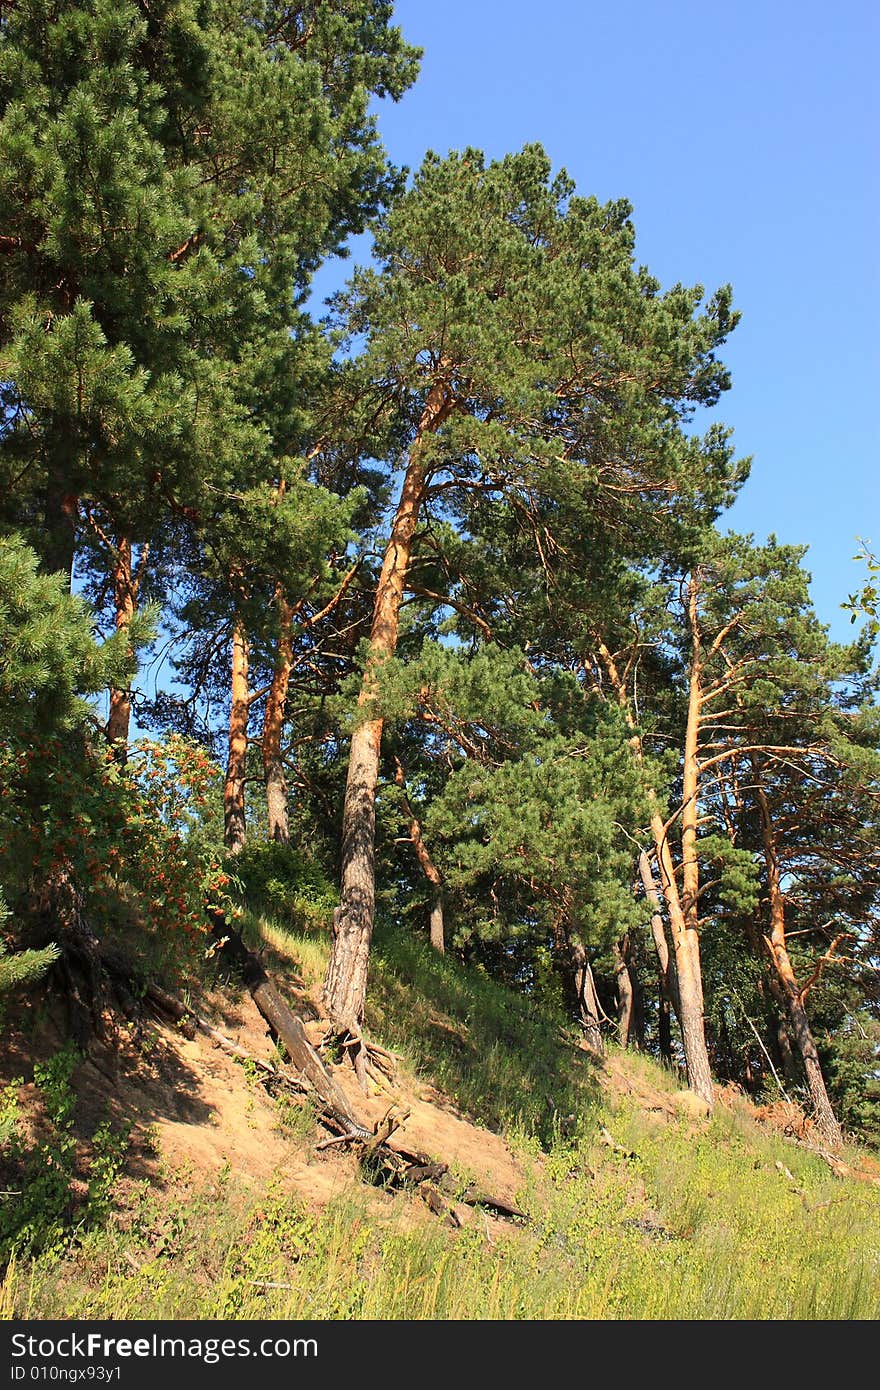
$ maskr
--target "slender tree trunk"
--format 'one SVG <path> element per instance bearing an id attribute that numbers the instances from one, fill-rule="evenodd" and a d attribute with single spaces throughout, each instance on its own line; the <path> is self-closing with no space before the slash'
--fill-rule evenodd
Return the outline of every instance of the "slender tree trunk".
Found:
<path id="1" fill-rule="evenodd" d="M 638 954 L 638 939 L 635 934 L 628 932 L 623 941 L 623 954 L 632 991 L 631 1015 L 629 1033 L 629 1045 L 640 1051 L 645 1050 L 645 1028 L 644 991 L 640 973 L 640 962 Z"/>
<path id="2" fill-rule="evenodd" d="M 662 974 L 658 972 L 658 1019 L 657 1023 L 658 1035 L 658 1048 L 662 1060 L 671 1065 L 672 1061 L 671 1028 L 671 1010 L 665 979 Z"/>
<path id="3" fill-rule="evenodd" d="M 444 909 L 442 876 L 434 863 L 425 843 L 421 828 L 408 797 L 404 771 L 399 759 L 395 758 L 396 770 L 394 779 L 403 792 L 403 804 L 408 823 L 409 835 L 420 866 L 425 876 L 432 887 L 432 903 L 430 912 L 429 937 L 432 947 L 440 953 L 445 954 Z"/>
<path id="4" fill-rule="evenodd" d="M 698 584 L 695 575 L 688 586 L 688 619 L 692 645 L 689 678 L 688 704 L 683 764 L 681 851 L 682 885 L 681 905 L 684 915 L 686 942 L 692 958 L 695 984 L 699 991 L 701 1014 L 703 1010 L 699 928 L 699 868 L 697 848 L 699 774 L 698 752 L 702 698 L 701 679 L 701 645 L 697 601 Z"/>
<path id="5" fill-rule="evenodd" d="M 580 1015 L 587 1045 L 591 1052 L 600 1057 L 605 1055 L 604 1041 L 601 1031 L 601 1010 L 595 985 L 594 975 L 585 949 L 579 942 L 571 946 L 572 961 L 574 968 Z"/>
<path id="6" fill-rule="evenodd" d="M 757 981 L 762 1000 L 766 1000 L 768 990 L 777 1011 L 774 1017 L 771 1011 L 771 1026 L 775 1018 L 776 1059 L 790 1089 L 796 1088 L 800 1083 L 801 1079 L 793 1049 L 788 1023 L 788 1013 L 785 993 L 780 982 L 763 934 L 762 924 L 757 913 L 745 919 L 746 929 L 754 956 L 762 965 L 762 977 Z"/>
<path id="7" fill-rule="evenodd" d="M 644 850 L 640 850 L 638 864 L 640 877 L 647 900 L 651 907 L 651 931 L 659 968 L 658 972 L 661 1000 L 665 1005 L 664 1013 L 667 1020 L 667 1037 L 671 1009 L 678 1011 L 677 994 L 677 984 L 673 960 L 670 953 L 662 916 L 660 899 L 648 855 Z"/>
<path id="8" fill-rule="evenodd" d="M 769 804 L 764 790 L 759 785 L 757 795 L 761 817 L 762 837 L 768 882 L 771 934 L 765 940 L 770 957 L 784 995 L 792 1037 L 802 1061 L 817 1126 L 824 1139 L 835 1148 L 843 1145 L 843 1136 L 830 1102 L 820 1061 L 805 1009 L 803 993 L 798 985 L 786 944 L 784 898 L 777 849 Z"/>
<path id="9" fill-rule="evenodd" d="M 700 647 L 696 605 L 697 585 L 692 579 L 687 597 L 692 646 L 684 756 L 681 850 L 682 889 L 680 893 L 665 826 L 657 809 L 652 813 L 651 826 L 660 877 L 668 913 L 674 949 L 678 990 L 678 1009 L 689 1087 L 710 1105 L 714 1105 L 714 1091 L 706 1041 L 699 943 L 699 873 L 696 847 L 697 825 L 698 762 L 697 757 L 700 715 Z"/>
<path id="10" fill-rule="evenodd" d="M 698 872 L 695 850 L 696 824 L 696 743 L 699 725 L 699 682 L 692 679 L 689 698 L 685 772 L 691 786 L 690 808 L 685 794 L 685 813 L 694 819 L 687 821 L 687 867 L 685 871 L 685 850 L 682 851 L 684 884 L 689 892 L 689 922 L 679 888 L 666 831 L 655 790 L 651 786 L 646 789 L 652 811 L 650 824 L 656 859 L 672 937 L 677 979 L 676 1001 L 686 1065 L 689 1087 L 710 1105 L 715 1103 L 705 1031 L 696 911 L 698 899 Z M 597 638 L 599 653 L 630 729 L 636 728 L 623 681 L 612 654 L 602 640 Z M 635 731 L 629 743 L 637 760 L 641 765 L 644 760 L 641 738 Z M 685 826 L 683 821 L 683 847 Z"/>
<path id="11" fill-rule="evenodd" d="M 619 942 L 615 942 L 613 946 L 618 1002 L 618 1039 L 621 1047 L 626 1048 L 629 1044 L 633 1020 L 634 1002 L 634 990 L 627 959 L 627 938 L 625 937 Z"/>
<path id="12" fill-rule="evenodd" d="M 438 380 L 430 390 L 412 448 L 375 597 L 370 649 L 358 702 L 358 719 L 352 736 L 343 815 L 341 857 L 341 899 L 334 918 L 330 958 L 324 985 L 324 1000 L 334 1028 L 359 1036 L 363 1016 L 375 900 L 375 803 L 383 720 L 372 713 L 380 668 L 396 652 L 401 601 L 427 475 L 423 440 L 438 429 L 453 408 L 454 400 L 447 382 Z"/>
<path id="13" fill-rule="evenodd" d="M 282 736 L 292 664 L 292 631 L 293 609 L 280 591 L 278 601 L 280 626 L 275 666 L 266 704 L 262 742 L 262 750 L 269 835 L 271 839 L 284 844 L 289 844 L 289 831 L 288 792 L 282 755 Z"/>
<path id="14" fill-rule="evenodd" d="M 678 1012 L 689 1087 L 712 1106 L 714 1097 L 703 1016 L 703 998 L 699 970 L 699 960 L 695 958 L 678 889 L 670 848 L 659 812 L 655 812 L 650 821 L 673 941 L 676 967 Z"/>
<path id="15" fill-rule="evenodd" d="M 133 572 L 131 541 L 125 537 L 116 540 L 116 555 L 113 573 L 113 585 L 115 612 L 115 624 L 117 632 L 128 632 L 137 609 L 137 581 Z M 122 763 L 126 762 L 131 712 L 131 690 L 112 687 L 110 693 L 110 704 L 107 731 L 108 741 L 113 745 L 118 761 Z"/>
<path id="16" fill-rule="evenodd" d="M 429 927 L 429 940 L 432 947 L 440 954 L 445 954 L 444 901 L 442 887 L 437 887 L 435 892 L 431 908 Z"/>
<path id="17" fill-rule="evenodd" d="M 245 783 L 248 737 L 249 691 L 248 680 L 249 648 L 248 636 L 241 618 L 237 616 L 233 628 L 231 682 L 231 702 L 228 757 L 224 788 L 224 844 L 234 854 L 244 846 L 246 835 L 245 802 Z"/>

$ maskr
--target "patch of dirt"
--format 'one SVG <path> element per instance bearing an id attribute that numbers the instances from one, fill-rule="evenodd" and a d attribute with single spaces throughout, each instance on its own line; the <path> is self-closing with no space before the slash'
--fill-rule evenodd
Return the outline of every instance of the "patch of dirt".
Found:
<path id="1" fill-rule="evenodd" d="M 254 1071 L 199 1031 L 192 1040 L 172 1025 L 150 1017 L 137 1032 L 122 1030 L 115 1049 L 93 1043 L 90 1056 L 76 1067 L 74 1078 L 77 1099 L 76 1126 L 83 1139 L 81 1169 L 87 1172 L 90 1147 L 87 1138 L 105 1119 L 132 1132 L 126 1170 L 129 1181 L 146 1180 L 157 1190 L 173 1186 L 183 1177 L 195 1184 L 219 1173 L 227 1164 L 244 1186 L 259 1190 L 272 1178 L 317 1211 L 359 1179 L 356 1157 L 343 1147 L 316 1148 L 329 1134 L 296 1112 L 309 1104 L 290 1093 L 291 1126 L 285 1130 L 279 1105 L 267 1092 Z M 484 1191 L 513 1206 L 525 1176 L 502 1138 L 461 1118 L 442 1094 L 398 1071 L 393 1085 L 366 1098 L 348 1063 L 329 1068 L 360 1119 L 372 1126 L 384 1117 L 392 1103 L 410 1113 L 392 1138 L 392 1146 L 420 1152 L 449 1165 L 456 1178 L 476 1182 Z M 256 1060 L 277 1062 L 277 1053 L 266 1024 L 248 994 L 232 1000 L 219 992 L 201 998 L 198 1011 L 229 1039 Z M 4 1039 L 0 1084 L 17 1075 L 31 1078 L 34 1061 L 51 1054 L 64 1042 L 61 1028 L 45 1016 L 39 1029 L 21 1025 Z M 361 1193 L 406 1222 L 436 1221 L 417 1194 L 394 1197 L 365 1185 Z M 21 1094 L 25 1112 L 34 1110 L 35 1090 L 29 1083 Z M 308 1000 L 290 999 L 310 1030 Z M 463 1222 L 473 1218 L 471 1209 L 460 1209 Z"/>

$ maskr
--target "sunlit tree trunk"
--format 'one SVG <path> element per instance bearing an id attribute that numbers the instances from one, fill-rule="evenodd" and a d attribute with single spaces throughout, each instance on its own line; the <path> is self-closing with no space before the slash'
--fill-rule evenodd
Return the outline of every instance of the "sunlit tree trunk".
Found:
<path id="1" fill-rule="evenodd" d="M 278 601 L 280 627 L 274 672 L 267 698 L 263 728 L 262 749 L 269 837 L 280 843 L 289 844 L 289 828 L 288 793 L 282 754 L 282 738 L 292 664 L 292 625 L 293 611 L 283 594 L 279 592 Z"/>
<path id="2" fill-rule="evenodd" d="M 690 795 L 685 791 L 682 830 L 683 888 L 686 898 L 680 890 L 667 834 L 654 788 L 646 787 L 651 809 L 650 825 L 656 860 L 672 938 L 677 980 L 677 1006 L 689 1087 L 710 1105 L 714 1105 L 714 1090 L 706 1043 L 696 910 L 698 901 L 698 872 L 696 860 L 697 778 L 696 750 L 699 725 L 699 684 L 692 661 L 685 748 L 686 782 Z M 610 651 L 600 639 L 598 644 L 600 655 L 630 727 L 635 727 L 624 684 Z M 637 762 L 644 763 L 641 738 L 635 732 L 630 741 Z"/>
<path id="3" fill-rule="evenodd" d="M 448 383 L 439 379 L 429 393 L 412 448 L 385 555 L 375 600 L 369 653 L 358 701 L 357 721 L 352 735 L 343 814 L 341 858 L 341 899 L 334 918 L 330 958 L 324 985 L 324 1000 L 334 1028 L 359 1036 L 363 1016 L 375 901 L 375 802 L 383 722 L 371 709 L 375 701 L 379 670 L 396 651 L 404 586 L 427 475 L 423 441 L 440 427 L 455 403 Z"/>
<path id="4" fill-rule="evenodd" d="M 241 618 L 237 616 L 233 630 L 231 677 L 231 701 L 228 756 L 224 788 L 224 844 L 234 854 L 244 846 L 246 835 L 245 800 L 245 784 L 248 738 L 249 692 L 249 645 L 247 633 Z"/>
<path id="5" fill-rule="evenodd" d="M 758 785 L 757 796 L 761 816 L 762 838 L 767 876 L 770 913 L 770 936 L 766 940 L 767 948 L 785 999 L 791 1034 L 802 1062 L 817 1126 L 826 1142 L 836 1147 L 843 1144 L 843 1136 L 829 1099 L 821 1064 L 804 1005 L 804 991 L 799 987 L 787 948 L 785 924 L 785 908 L 777 848 L 769 803 L 763 788 Z"/>

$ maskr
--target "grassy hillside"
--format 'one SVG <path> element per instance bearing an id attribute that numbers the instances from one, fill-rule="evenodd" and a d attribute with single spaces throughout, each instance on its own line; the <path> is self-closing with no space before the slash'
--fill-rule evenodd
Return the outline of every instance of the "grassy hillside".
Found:
<path id="1" fill-rule="evenodd" d="M 725 1095 L 710 1122 L 677 1113 L 673 1098 L 680 1081 L 645 1058 L 617 1053 L 598 1069 L 556 1018 L 396 932 L 380 935 L 372 968 L 370 1033 L 400 1057 L 392 1090 L 375 1101 L 418 1105 L 423 1126 L 433 1115 L 439 1143 L 452 1123 L 487 1160 L 480 1181 L 492 1181 L 493 1154 L 507 1152 L 527 1222 L 504 1221 L 479 1209 L 459 1208 L 464 1225 L 452 1230 L 411 1193 L 386 1193 L 365 1183 L 339 1149 L 316 1149 L 323 1138 L 308 1105 L 287 1097 L 265 1100 L 251 1066 L 229 1063 L 228 1105 L 239 1091 L 255 1138 L 278 1144 L 274 1173 L 257 1179 L 232 1161 L 206 1162 L 198 1138 L 221 1118 L 206 1105 L 181 1128 L 191 1145 L 168 1157 L 144 1117 L 134 1114 L 129 1154 L 84 1095 L 72 1060 L 52 1063 L 4 1091 L 6 1153 L 14 1149 L 23 1196 L 1 1199 L 7 1262 L 0 1302 L 5 1317 L 425 1319 L 522 1318 L 855 1319 L 880 1315 L 880 1189 L 875 1182 L 836 1178 L 822 1158 L 761 1127 L 745 1099 Z M 326 935 L 317 929 L 288 930 L 274 920 L 247 915 L 244 929 L 279 978 L 297 981 L 303 1001 L 324 967 Z M 31 1225 L 16 1230 L 14 1202 L 27 1204 Z M 459 1161 L 451 1169 L 463 1190 L 474 1173 Z M 154 1143 L 150 1168 L 130 1160 Z M 76 1117 L 83 1105 L 89 1112 L 88 1135 Z M 320 1201 L 309 1174 L 325 1183 Z M 27 1097 L 40 1122 L 28 1123 Z"/>

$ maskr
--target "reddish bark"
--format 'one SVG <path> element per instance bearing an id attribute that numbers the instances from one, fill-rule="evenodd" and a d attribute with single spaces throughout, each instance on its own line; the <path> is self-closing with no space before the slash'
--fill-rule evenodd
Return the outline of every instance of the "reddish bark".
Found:
<path id="1" fill-rule="evenodd" d="M 133 572 L 131 541 L 126 538 L 119 538 L 116 543 L 113 576 L 113 587 L 115 611 L 115 624 L 117 632 L 128 632 L 137 607 L 138 578 Z M 107 728 L 107 738 L 115 750 L 117 759 L 122 763 L 126 761 L 131 712 L 131 692 L 129 688 L 124 689 L 113 687 L 110 692 L 110 704 Z"/>
<path id="2" fill-rule="evenodd" d="M 777 846 L 769 803 L 763 788 L 758 786 L 757 796 L 761 817 L 762 839 L 767 876 L 770 911 L 770 936 L 764 940 L 785 1002 L 792 1037 L 802 1062 L 817 1125 L 824 1139 L 834 1147 L 842 1146 L 843 1136 L 830 1102 L 820 1060 L 804 1006 L 805 995 L 810 986 L 800 987 L 786 945 L 785 906 Z"/>
<path id="3" fill-rule="evenodd" d="M 282 736 L 292 664 L 292 631 L 293 609 L 282 593 L 278 597 L 280 627 L 274 674 L 267 698 L 262 739 L 262 751 L 265 780 L 269 838 L 284 844 L 289 843 L 289 823 L 287 789 L 282 753 Z"/>

